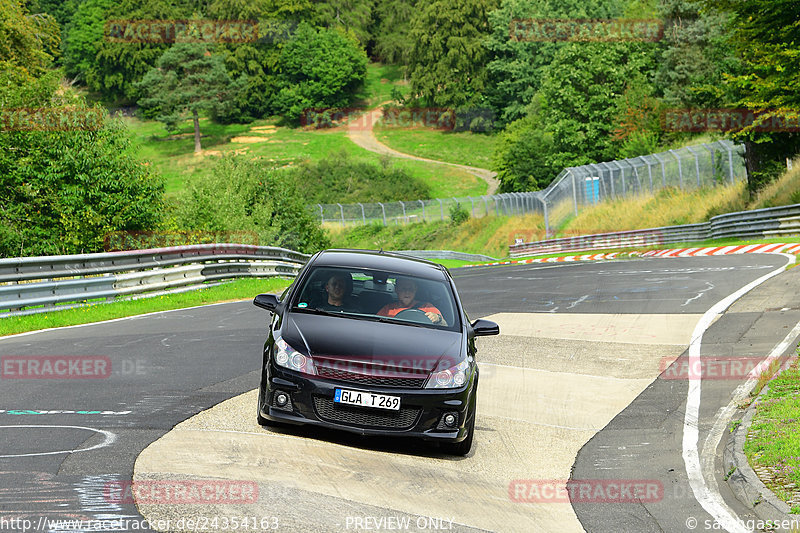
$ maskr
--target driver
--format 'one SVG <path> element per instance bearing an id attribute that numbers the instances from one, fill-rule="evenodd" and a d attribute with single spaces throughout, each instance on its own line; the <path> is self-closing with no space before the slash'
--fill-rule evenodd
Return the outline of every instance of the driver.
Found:
<path id="1" fill-rule="evenodd" d="M 395 286 L 395 291 L 398 297 L 398 301 L 386 305 L 376 313 L 381 316 L 393 317 L 402 311 L 410 309 L 417 309 L 425 313 L 429 320 L 434 324 L 448 326 L 439 310 L 430 303 L 422 303 L 416 299 L 417 285 L 413 279 L 407 278 L 397 278 Z"/>

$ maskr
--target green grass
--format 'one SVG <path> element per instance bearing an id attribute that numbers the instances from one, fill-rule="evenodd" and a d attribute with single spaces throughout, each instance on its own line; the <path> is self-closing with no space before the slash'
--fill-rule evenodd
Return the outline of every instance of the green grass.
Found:
<path id="1" fill-rule="evenodd" d="M 55 308 L 50 312 L 24 316 L 0 318 L 0 336 L 43 329 L 89 323 L 159 311 L 177 309 L 233 300 L 252 299 L 256 294 L 282 291 L 292 281 L 282 278 L 275 278 L 261 279 L 242 279 L 203 289 L 132 300 L 123 300 L 60 310 Z"/>
<path id="2" fill-rule="evenodd" d="M 256 159 L 271 167 L 280 167 L 297 164 L 303 161 L 317 161 L 344 150 L 352 159 L 378 165 L 381 161 L 381 156 L 365 150 L 350 141 L 345 127 L 316 130 L 279 126 L 277 118 L 257 120 L 251 124 L 216 124 L 207 118 L 200 118 L 202 154 L 194 155 L 194 133 L 192 120 L 183 121 L 176 132 L 170 133 L 157 121 L 123 118 L 133 135 L 135 147 L 142 158 L 154 166 L 165 179 L 167 197 L 174 197 L 191 183 L 192 179 L 207 173 L 214 159 L 225 154 L 237 153 Z M 431 198 L 462 196 L 477 196 L 486 193 L 487 184 L 466 171 L 442 165 L 392 158 L 392 165 L 404 169 L 415 178 L 428 184 Z M 394 142 L 410 146 L 419 144 L 418 135 L 425 135 L 425 143 L 441 144 L 447 149 L 440 155 L 435 149 L 426 151 L 424 156 L 450 162 L 460 162 L 485 168 L 491 155 L 493 137 L 459 133 L 440 140 L 441 134 L 409 131 L 410 141 L 403 143 L 403 132 L 390 132 Z M 372 107 L 391 100 L 393 88 L 402 92 L 408 89 L 400 67 L 375 63 L 368 64 L 366 83 L 355 107 Z M 475 146 L 471 149 L 465 148 L 464 144 Z"/>
<path id="3" fill-rule="evenodd" d="M 491 257 L 501 258 L 508 256 L 508 246 L 514 242 L 514 237 L 524 228 L 543 226 L 543 218 L 537 215 L 530 215 L 522 217 L 505 217 L 487 216 L 480 218 L 472 218 L 456 226 L 452 225 L 449 219 L 410 224 L 403 226 L 384 226 L 376 224 L 346 228 L 329 227 L 328 231 L 333 247 L 397 250 L 426 249 L 459 251 L 487 255 Z"/>
<path id="4" fill-rule="evenodd" d="M 140 157 L 154 165 L 165 179 L 167 195 L 173 194 L 182 188 L 191 177 L 207 170 L 207 163 L 204 156 L 193 156 L 194 148 L 193 127 L 192 122 L 188 120 L 183 123 L 177 133 L 173 134 L 168 133 L 160 122 L 139 120 L 134 118 L 124 118 L 123 120 L 132 134 L 135 146 Z M 250 129 L 250 125 L 233 124 L 229 125 L 218 125 L 204 118 L 200 120 L 202 137 L 201 142 L 204 150 L 218 150 L 229 143 L 231 138 L 242 134 Z"/>
<path id="5" fill-rule="evenodd" d="M 769 389 L 759 400 L 744 446 L 744 451 L 752 467 L 765 467 L 771 474 L 772 479 L 761 480 L 778 495 L 786 501 L 796 497 L 800 483 L 800 370 L 796 361 L 791 367 L 779 375 L 769 383 Z M 794 490 L 786 490 L 786 482 L 794 483 Z M 795 507 L 792 512 L 798 512 Z"/>
<path id="6" fill-rule="evenodd" d="M 367 76 L 363 91 L 359 96 L 361 105 L 367 107 L 374 107 L 388 101 L 392 101 L 392 92 L 394 87 L 404 95 L 408 90 L 408 85 L 403 76 L 402 67 L 394 65 L 387 65 L 379 63 L 370 63 L 367 68 Z"/>
<path id="7" fill-rule="evenodd" d="M 201 119 L 203 154 L 194 155 L 193 127 L 191 121 L 184 121 L 175 135 L 168 134 L 160 123 L 129 118 L 124 120 L 134 136 L 137 149 L 143 158 L 150 161 L 165 178 L 167 196 L 173 196 L 186 187 L 193 177 L 206 173 L 214 159 L 225 154 L 239 153 L 258 160 L 271 167 L 280 167 L 306 161 L 317 161 L 344 150 L 353 160 L 364 161 L 377 165 L 381 164 L 381 156 L 363 149 L 350 141 L 344 128 L 325 130 L 307 130 L 299 128 L 278 127 L 275 120 L 259 120 L 250 125 L 217 125 L 206 119 Z M 485 194 L 486 183 L 463 170 L 418 161 L 391 159 L 391 165 L 405 169 L 414 177 L 429 184 L 432 198 Z M 267 128 L 257 132 L 252 129 Z"/>
<path id="8" fill-rule="evenodd" d="M 387 127 L 380 124 L 374 128 L 377 139 L 388 146 L 398 151 L 426 158 L 487 169 L 491 168 L 491 161 L 497 136 L 491 135 L 466 132 L 456 132 L 419 128 L 401 128 Z"/>

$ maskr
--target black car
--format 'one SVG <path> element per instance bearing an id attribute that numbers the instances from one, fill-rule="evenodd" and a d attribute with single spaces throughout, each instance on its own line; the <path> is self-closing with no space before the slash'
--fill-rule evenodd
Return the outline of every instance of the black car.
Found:
<path id="1" fill-rule="evenodd" d="M 479 371 L 475 359 L 475 336 L 499 334 L 499 325 L 483 319 L 470 323 L 460 303 L 453 280 L 444 266 L 394 253 L 353 250 L 327 250 L 313 256 L 279 300 L 275 295 L 259 294 L 253 304 L 273 312 L 269 335 L 264 347 L 257 420 L 263 425 L 275 422 L 319 425 L 366 435 L 394 435 L 415 437 L 442 443 L 454 454 L 468 454 L 473 440 Z"/>

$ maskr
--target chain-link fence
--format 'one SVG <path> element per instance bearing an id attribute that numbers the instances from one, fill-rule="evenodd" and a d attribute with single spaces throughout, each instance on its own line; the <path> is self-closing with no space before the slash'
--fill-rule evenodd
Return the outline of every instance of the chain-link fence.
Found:
<path id="1" fill-rule="evenodd" d="M 746 178 L 746 173 L 743 156 L 744 146 L 724 140 L 633 158 L 564 169 L 549 187 L 541 192 L 547 233 L 551 234 L 550 228 L 558 228 L 572 216 L 577 216 L 581 208 L 594 205 L 600 202 L 645 193 L 651 194 L 660 189 L 671 187 L 682 189 L 709 187 L 725 184 L 731 184 Z"/>
<path id="2" fill-rule="evenodd" d="M 552 233 L 550 228 L 559 228 L 570 216 L 576 216 L 582 208 L 607 200 L 648 193 L 669 187 L 684 189 L 706 187 L 736 182 L 746 177 L 743 156 L 744 147 L 725 140 L 634 158 L 567 168 L 563 170 L 547 188 L 541 191 L 499 194 L 488 196 L 443 198 L 428 200 L 346 204 L 313 204 L 308 207 L 322 223 L 337 224 L 343 226 L 376 223 L 395 225 L 424 221 L 443 220 L 451 216 L 451 211 L 457 204 L 473 218 L 488 215 L 513 215 L 539 213 L 544 216 L 548 236 Z"/>
<path id="3" fill-rule="evenodd" d="M 308 207 L 322 223 L 339 224 L 343 226 L 376 223 L 387 225 L 397 225 L 424 221 L 443 220 L 450 218 L 452 209 L 457 205 L 471 217 L 480 217 L 491 214 L 498 215 L 517 215 L 536 211 L 541 213 L 542 205 L 536 206 L 538 193 L 507 193 L 488 196 L 442 198 L 429 200 L 404 201 L 346 204 L 314 204 Z"/>

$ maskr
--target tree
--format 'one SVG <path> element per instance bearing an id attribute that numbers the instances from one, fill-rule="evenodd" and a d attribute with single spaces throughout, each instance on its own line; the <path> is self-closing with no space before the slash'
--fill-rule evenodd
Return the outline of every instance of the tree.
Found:
<path id="1" fill-rule="evenodd" d="M 352 159 L 346 151 L 342 150 L 317 161 L 308 161 L 288 171 L 293 178 L 298 188 L 304 191 L 304 198 L 307 204 L 326 203 L 387 202 L 430 198 L 430 188 L 426 183 L 411 175 L 403 168 L 394 166 L 387 160 L 380 165 Z"/>
<path id="2" fill-rule="evenodd" d="M 134 102 L 140 97 L 136 89 L 136 85 L 150 69 L 154 67 L 159 58 L 174 42 L 159 36 L 149 36 L 143 39 L 137 37 L 116 39 L 112 35 L 104 36 L 99 42 L 91 77 L 87 75 L 87 83 L 90 90 L 100 93 L 106 101 L 117 101 L 121 103 Z M 189 19 L 194 13 L 198 3 L 194 0 L 175 0 L 167 3 L 162 0 L 117 0 L 106 14 L 107 20 L 120 22 L 123 26 L 130 28 L 125 21 L 141 22 L 183 20 Z"/>
<path id="3" fill-rule="evenodd" d="M 192 43 L 176 43 L 159 58 L 155 68 L 151 69 L 136 87 L 145 95 L 138 102 L 144 109 L 152 109 L 158 112 L 157 119 L 169 129 L 174 131 L 185 113 L 191 113 L 194 125 L 195 154 L 202 151 L 199 121 L 199 113 L 211 112 L 224 106 L 241 88 L 241 83 L 233 82 L 227 73 L 221 56 L 213 54 L 204 44 Z"/>
<path id="4" fill-rule="evenodd" d="M 163 185 L 159 177 L 135 157 L 127 132 L 120 122 L 109 121 L 105 109 L 88 107 L 83 99 L 61 85 L 61 71 L 49 69 L 59 36 L 51 17 L 44 15 L 29 16 L 16 1 L 0 0 L 0 131 L 0 256 L 60 254 L 100 251 L 106 234 L 115 231 L 146 229 L 159 222 L 162 207 Z"/>
<path id="5" fill-rule="evenodd" d="M 232 78 L 237 79 L 245 75 L 244 88 L 225 114 L 215 114 L 214 119 L 220 122 L 246 122 L 268 114 L 273 93 L 277 91 L 276 87 L 281 49 L 292 37 L 300 20 L 309 19 L 312 15 L 312 3 L 308 0 L 255 0 L 244 2 L 237 0 L 213 0 L 209 6 L 208 13 L 211 18 L 221 20 L 238 20 L 247 21 L 254 20 L 258 22 L 258 39 L 251 41 L 217 44 L 217 52 L 224 57 L 226 67 Z"/>
<path id="6" fill-rule="evenodd" d="M 53 17 L 62 29 L 67 25 L 77 9 L 79 5 L 83 0 L 28 0 L 28 10 L 32 13 L 45 13 Z"/>
<path id="7" fill-rule="evenodd" d="M 662 0 L 659 5 L 660 16 L 665 22 L 665 30 L 662 44 L 664 48 L 658 65 L 654 84 L 667 107 L 686 108 L 715 108 L 724 105 L 731 100 L 731 92 L 724 82 L 724 73 L 734 74 L 741 68 L 730 38 L 729 23 L 730 15 L 715 9 L 701 11 L 701 6 L 694 0 Z"/>
<path id="8" fill-rule="evenodd" d="M 736 99 L 732 104 L 762 113 L 761 120 L 767 123 L 772 120 L 789 120 L 796 123 L 800 114 L 800 93 L 796 90 L 800 82 L 800 28 L 797 2 L 786 0 L 723 0 L 717 1 L 703 0 L 703 4 L 707 10 L 717 9 L 725 11 L 731 18 L 732 39 L 742 63 L 740 72 L 726 72 L 725 78 Z M 737 138 L 744 141 L 746 150 L 745 159 L 748 175 L 749 191 L 754 192 L 782 171 L 784 158 L 795 156 L 800 150 L 800 135 L 797 131 L 785 132 L 760 132 L 757 123 L 738 132 Z"/>
<path id="9" fill-rule="evenodd" d="M 0 69 L 13 69 L 30 76 L 37 77 L 43 74 L 52 63 L 59 50 L 60 34 L 57 23 L 51 16 L 44 14 L 30 15 L 25 8 L 21 0 L 0 0 Z"/>
<path id="10" fill-rule="evenodd" d="M 65 29 L 63 65 L 67 74 L 76 79 L 81 80 L 90 87 L 97 88 L 101 86 L 99 70 L 96 59 L 104 38 L 106 21 L 110 10 L 115 4 L 117 0 L 84 0 L 76 10 Z"/>
<path id="11" fill-rule="evenodd" d="M 618 100 L 625 94 L 631 80 L 640 79 L 646 84 L 655 66 L 655 43 L 625 42 L 610 43 L 570 43 L 557 52 L 542 84 L 542 115 L 546 121 L 546 129 L 553 134 L 556 150 L 564 155 L 562 161 L 572 164 L 581 164 L 587 161 L 606 161 L 617 157 L 619 144 L 613 137 L 618 109 Z"/>
<path id="12" fill-rule="evenodd" d="M 352 32 L 362 48 L 366 48 L 373 37 L 370 30 L 372 25 L 375 0 L 328 0 L 315 3 L 311 21 L 315 26 L 330 28 L 341 28 L 346 33 Z"/>
<path id="13" fill-rule="evenodd" d="M 373 33 L 375 42 L 374 51 L 376 56 L 385 62 L 404 65 L 408 62 L 413 44 L 409 37 L 411 23 L 416 7 L 416 0 L 384 0 L 376 4 L 375 9 L 376 28 Z"/>
<path id="14" fill-rule="evenodd" d="M 486 65 L 488 57 L 483 41 L 489 33 L 488 13 L 497 6 L 497 0 L 434 0 L 429 3 L 423 3 L 413 19 L 409 38 L 414 43 L 409 58 L 408 68 L 412 98 L 417 98 L 426 105 L 457 108 L 478 105 L 487 82 Z"/>
<path id="15" fill-rule="evenodd" d="M 545 74 L 556 53 L 568 43 L 537 40 L 525 31 L 525 21 L 533 19 L 609 19 L 621 16 L 623 3 L 611 0 L 571 0 L 554 3 L 546 0 L 503 0 L 498 8 L 489 14 L 490 33 L 485 43 L 489 56 L 487 65 L 488 81 L 486 92 L 489 101 L 497 112 L 501 125 L 523 117 L 529 104 L 540 88 Z"/>
<path id="16" fill-rule="evenodd" d="M 316 108 L 338 108 L 350 105 L 361 87 L 366 77 L 367 56 L 354 40 L 338 30 L 322 29 L 317 30 L 305 23 L 298 26 L 295 34 L 282 50 L 279 64 L 280 72 L 277 82 L 278 91 L 272 102 L 273 111 L 292 121 L 297 121 L 306 110 Z"/>

